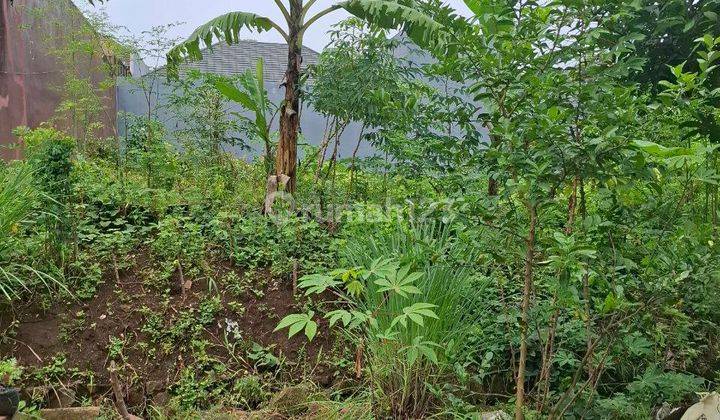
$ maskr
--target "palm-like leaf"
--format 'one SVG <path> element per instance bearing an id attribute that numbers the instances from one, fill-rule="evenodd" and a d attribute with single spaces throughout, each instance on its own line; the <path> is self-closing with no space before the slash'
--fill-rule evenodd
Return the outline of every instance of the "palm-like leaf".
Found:
<path id="1" fill-rule="evenodd" d="M 434 20 L 423 12 L 397 2 L 388 0 L 346 0 L 339 5 L 352 14 L 373 24 L 386 29 L 402 29 L 412 41 L 421 47 L 441 51 L 446 54 L 452 47 L 447 33 L 444 26 Z"/>
<path id="2" fill-rule="evenodd" d="M 239 43 L 239 32 L 245 28 L 261 32 L 275 28 L 283 32 L 271 19 L 252 13 L 242 12 L 231 12 L 215 18 L 196 29 L 187 39 L 169 51 L 167 55 L 169 74 L 176 74 L 178 65 L 185 60 L 192 60 L 196 61 L 202 59 L 201 46 L 211 48 L 215 39 L 223 40 L 229 44 Z"/>
<path id="3" fill-rule="evenodd" d="M 256 69 L 254 73 L 250 71 L 246 72 L 241 79 L 241 84 L 244 89 L 243 91 L 223 78 L 213 83 L 220 93 L 228 99 L 241 105 L 246 109 L 255 113 L 255 119 L 251 121 L 257 136 L 261 138 L 264 142 L 270 142 L 269 131 L 268 116 L 271 112 L 271 104 L 267 97 L 264 81 L 264 67 L 263 60 L 261 59 L 256 62 Z"/>
<path id="4" fill-rule="evenodd" d="M 304 29 L 326 14 L 341 8 L 360 18 L 387 29 L 402 28 L 416 44 L 425 48 L 449 50 L 451 45 L 443 26 L 421 11 L 392 0 L 345 0 L 322 11 L 302 25 Z M 239 32 L 244 28 L 261 32 L 275 29 L 289 42 L 288 35 L 280 26 L 270 19 L 253 13 L 243 12 L 231 12 L 216 18 L 199 27 L 183 42 L 175 47 L 167 54 L 168 70 L 171 74 L 176 74 L 177 66 L 184 60 L 202 60 L 201 46 L 211 48 L 215 39 L 223 40 L 229 44 L 236 44 L 239 40 Z"/>

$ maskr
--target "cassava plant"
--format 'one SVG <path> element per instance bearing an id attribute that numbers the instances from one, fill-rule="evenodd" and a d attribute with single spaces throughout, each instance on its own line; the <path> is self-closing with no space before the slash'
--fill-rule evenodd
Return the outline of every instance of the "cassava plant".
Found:
<path id="1" fill-rule="evenodd" d="M 456 311 L 472 300 L 462 297 L 468 290 L 460 284 L 468 279 L 461 274 L 441 267 L 416 269 L 412 263 L 401 263 L 395 259 L 378 257 L 367 262 L 360 251 L 363 265 L 347 269 L 334 270 L 326 274 L 307 275 L 300 279 L 299 288 L 305 290 L 305 296 L 333 294 L 338 308 L 323 315 L 331 328 L 338 328 L 355 344 L 355 374 L 358 379 L 365 378 L 371 383 L 370 399 L 379 399 L 375 404 L 376 415 L 381 416 L 391 413 L 394 418 L 425 416 L 431 409 L 435 400 L 428 385 L 443 369 L 457 349 L 463 345 L 463 323 L 470 326 L 469 319 Z M 313 311 L 307 313 L 289 315 L 280 322 L 276 329 L 288 328 L 290 336 L 303 332 L 311 340 L 319 328 Z"/>

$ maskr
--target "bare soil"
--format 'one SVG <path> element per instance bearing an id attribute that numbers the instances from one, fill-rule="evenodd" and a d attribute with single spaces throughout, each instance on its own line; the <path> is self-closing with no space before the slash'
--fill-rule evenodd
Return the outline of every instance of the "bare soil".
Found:
<path id="1" fill-rule="evenodd" d="M 200 335 L 209 343 L 207 354 L 223 362 L 244 365 L 234 367 L 255 371 L 254 363 L 246 357 L 246 349 L 236 348 L 236 354 L 231 354 L 225 344 L 227 320 L 236 321 L 245 343 L 255 342 L 270 349 L 274 355 L 285 359 L 289 368 L 312 372 L 317 382 L 327 386 L 332 382 L 331 368 L 325 357 L 333 348 L 325 325 L 321 324 L 316 339 L 310 342 L 301 334 L 288 340 L 287 330 L 273 332 L 279 320 L 288 314 L 298 312 L 301 306 L 294 295 L 291 280 L 273 278 L 267 269 L 253 271 L 251 284 L 260 285 L 240 296 L 233 295 L 221 281 L 229 271 L 234 271 L 240 279 L 246 273 L 225 260 L 210 263 L 216 288 L 209 292 L 212 283 L 203 278 L 194 282 L 183 298 L 179 288 L 168 293 L 148 284 L 143 274 L 154 266 L 145 250 L 130 256 L 132 268 L 120 271 L 120 281 L 116 282 L 113 269 L 107 269 L 95 297 L 85 302 L 58 300 L 45 311 L 38 305 L 20 305 L 0 311 L 0 332 L 7 338 L 0 341 L 0 358 L 15 357 L 22 366 L 45 366 L 57 355 L 65 355 L 67 367 L 92 372 L 94 377 L 94 392 L 107 394 L 109 390 L 109 337 L 127 339 L 122 360 L 124 378 L 133 384 L 128 392 L 130 399 L 147 398 L 166 390 L 178 377 L 182 369 L 197 362 L 189 345 L 179 345 L 168 350 L 156 349 L 154 356 L 139 343 L 151 343 L 152 339 L 143 330 L 149 311 L 159 315 L 171 328 L 182 314 L 197 308 L 203 300 L 213 296 L 220 296 L 222 307 Z"/>

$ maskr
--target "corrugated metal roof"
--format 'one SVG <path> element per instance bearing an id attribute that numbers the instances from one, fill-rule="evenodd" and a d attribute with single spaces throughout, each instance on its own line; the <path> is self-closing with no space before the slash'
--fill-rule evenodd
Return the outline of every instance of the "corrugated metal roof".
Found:
<path id="1" fill-rule="evenodd" d="M 193 69 L 204 72 L 225 75 L 232 75 L 241 74 L 251 69 L 255 69 L 257 61 L 262 58 L 264 62 L 264 75 L 266 83 L 277 85 L 282 83 L 287 65 L 288 48 L 286 44 L 268 43 L 250 40 L 243 40 L 236 44 L 230 45 L 223 43 L 215 44 L 212 48 L 203 50 L 203 60 L 183 64 L 180 70 Z M 319 54 L 305 46 L 302 51 L 304 67 L 308 65 L 317 63 Z"/>

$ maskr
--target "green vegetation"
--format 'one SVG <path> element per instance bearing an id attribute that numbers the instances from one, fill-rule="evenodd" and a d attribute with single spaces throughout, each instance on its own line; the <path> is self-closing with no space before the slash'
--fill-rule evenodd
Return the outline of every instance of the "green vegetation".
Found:
<path id="1" fill-rule="evenodd" d="M 263 88 L 262 67 L 233 78 L 194 73 L 173 82 L 172 107 L 189 124 L 181 129 L 165 127 L 152 112 L 130 118 L 126 137 L 98 140 L 100 148 L 48 126 L 17 129 L 25 159 L 0 166 L 0 383 L 36 390 L 23 407 L 30 412 L 71 389 L 73 404 L 103 403 L 110 414 L 122 398 L 132 413 L 150 418 L 214 418 L 248 412 L 260 418 L 480 418 L 482 412 L 501 411 L 521 418 L 650 418 L 661 406 L 686 406 L 720 387 L 720 255 L 719 240 L 720 36 L 716 1 L 703 2 L 668 21 L 676 1 L 657 11 L 651 2 L 530 2 L 467 0 L 472 17 L 462 17 L 439 1 L 352 0 L 341 5 L 356 16 L 334 27 L 329 46 L 308 72 L 313 81 L 295 92 L 328 119 L 326 136 L 311 142 L 291 164 L 272 155 L 294 156 L 295 133 L 272 131 L 272 115 L 296 105 L 271 104 Z M 278 26 L 244 12 L 215 20 L 169 54 L 179 65 L 184 53 L 196 59 L 200 43 L 216 37 L 235 43 L 240 25 L 263 30 Z M 268 176 L 286 173 L 298 175 L 267 210 Z M 338 155 L 342 135 L 351 123 L 363 127 L 351 157 Z M 265 155 L 247 163 L 223 147 L 259 145 Z M 393 53 L 405 47 L 420 48 L 435 59 L 425 65 Z M 292 0 L 288 23 L 299 50 L 297 11 L 303 2 Z M 666 36 L 681 40 L 667 55 L 652 41 Z M 356 153 L 362 141 L 372 145 L 378 156 L 363 158 Z M 243 106 L 250 118 L 226 113 L 230 101 Z M 387 35 L 395 27 L 403 27 L 412 41 Z M 119 383 L 124 393 L 110 395 L 110 385 Z"/>

